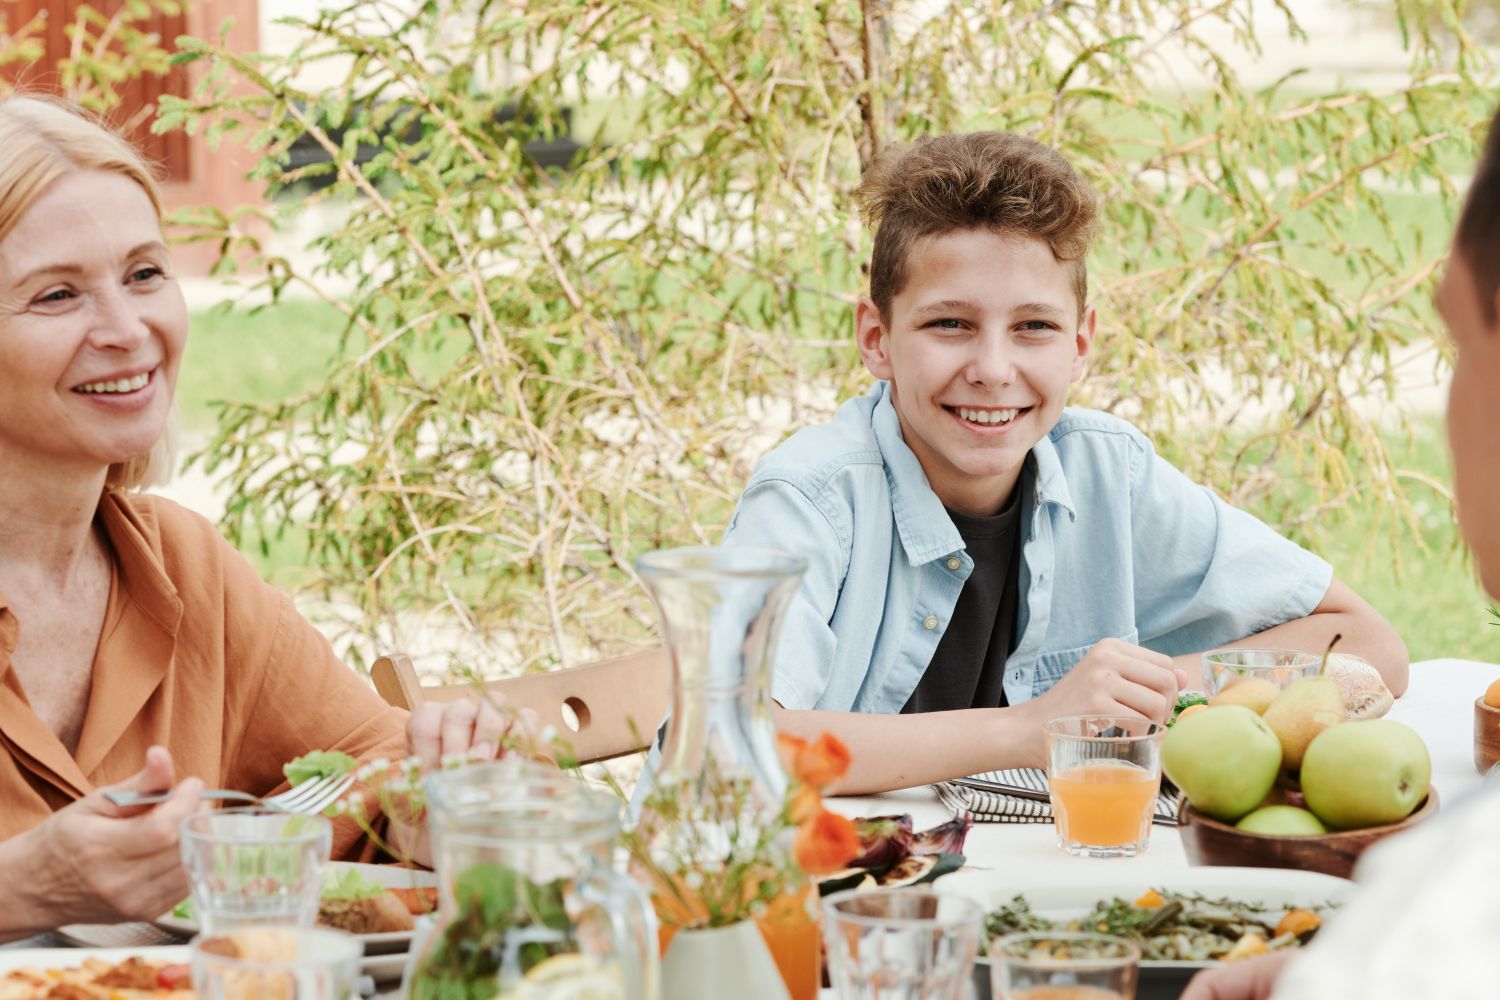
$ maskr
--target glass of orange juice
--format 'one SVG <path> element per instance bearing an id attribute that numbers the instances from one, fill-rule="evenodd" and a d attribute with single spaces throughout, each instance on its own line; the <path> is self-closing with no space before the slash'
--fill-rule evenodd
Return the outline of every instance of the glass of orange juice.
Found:
<path id="1" fill-rule="evenodd" d="M 1135 1000 L 1140 953 L 1137 946 L 1122 938 L 1090 933 L 1041 932 L 1006 935 L 992 942 L 989 951 L 992 987 L 997 1000 Z"/>
<path id="2" fill-rule="evenodd" d="M 1071 855 L 1093 857 L 1131 857 L 1146 850 L 1160 781 L 1160 746 L 1165 728 L 1146 719 L 1102 716 L 1072 716 L 1053 720 L 1044 725 L 1051 802 L 1059 845 Z"/>

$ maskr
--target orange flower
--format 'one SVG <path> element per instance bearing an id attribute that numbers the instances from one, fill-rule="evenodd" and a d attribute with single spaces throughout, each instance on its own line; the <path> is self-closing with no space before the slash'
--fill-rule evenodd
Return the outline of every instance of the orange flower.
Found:
<path id="1" fill-rule="evenodd" d="M 797 786 L 788 805 L 788 817 L 792 824 L 799 826 L 816 816 L 818 811 L 822 809 L 822 796 L 815 787 L 804 783 Z"/>
<path id="2" fill-rule="evenodd" d="M 777 745 L 778 755 L 783 768 L 788 774 L 796 774 L 796 763 L 798 756 L 807 746 L 807 741 L 799 737 L 778 731 L 777 736 Z"/>
<path id="3" fill-rule="evenodd" d="M 860 852 L 860 840 L 856 827 L 850 819 L 824 809 L 798 828 L 793 845 L 794 858 L 799 867 L 808 875 L 827 874 L 841 869 Z"/>
<path id="4" fill-rule="evenodd" d="M 814 742 L 804 744 L 796 753 L 793 771 L 796 779 L 822 789 L 846 774 L 851 761 L 850 750 L 836 737 L 824 731 Z"/>

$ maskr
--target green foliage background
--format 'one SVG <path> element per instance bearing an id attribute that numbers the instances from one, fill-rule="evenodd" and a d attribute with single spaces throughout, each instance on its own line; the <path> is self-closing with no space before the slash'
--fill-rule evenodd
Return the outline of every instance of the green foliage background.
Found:
<path id="1" fill-rule="evenodd" d="M 268 269 L 273 292 L 301 285 L 335 304 L 345 318 L 342 360 L 317 390 L 282 404 L 228 407 L 203 460 L 230 481 L 229 530 L 245 538 L 294 521 L 308 525 L 313 558 L 327 587 L 356 594 L 371 621 L 434 606 L 477 634 L 504 637 L 503 658 L 518 668 L 573 662 L 642 641 L 652 620 L 629 563 L 643 549 L 714 540 L 753 460 L 789 429 L 820 419 L 866 382 L 847 332 L 868 246 L 849 196 L 863 166 L 886 144 L 946 130 L 992 128 L 1024 132 L 1065 152 L 1103 193 L 1106 219 L 1092 265 L 1103 334 L 1077 399 L 1138 422 L 1172 461 L 1294 535 L 1308 539 L 1357 496 L 1375 500 L 1369 532 L 1415 529 L 1409 499 L 1439 484 L 1399 468 L 1359 402 L 1390 395 L 1392 351 L 1433 334 L 1427 291 L 1442 250 L 1398 211 L 1403 196 L 1435 189 L 1452 213 L 1450 171 L 1470 162 L 1490 107 L 1489 70 L 1447 0 L 1409 4 L 1410 81 L 1385 91 L 1321 91 L 1294 78 L 1257 90 L 1241 83 L 1211 36 L 1254 51 L 1267 26 L 1252 22 L 1249 3 L 1145 0 L 970 2 L 940 7 L 873 1 L 613 2 L 534 0 L 526 4 L 350 2 L 306 19 L 307 43 L 287 58 L 238 57 L 204 41 L 183 43 L 210 70 L 197 98 L 165 107 L 157 127 L 237 132 L 264 150 L 259 176 L 295 185 L 285 166 L 291 142 L 308 132 L 334 157 L 333 186 L 303 199 L 347 199 L 349 224 L 318 241 L 323 263 L 311 274 L 267 254 L 248 219 L 205 212 L 185 221 L 235 259 Z M 579 107 L 584 153 L 568 172 L 544 172 L 522 146 L 567 131 L 567 107 Z M 310 64 L 338 68 L 340 85 L 309 93 L 294 82 Z M 1202 69 L 1203 78 L 1170 85 L 1174 51 Z M 361 142 L 380 151 L 363 166 L 353 161 Z M 495 122 L 503 105 L 520 107 L 517 120 Z"/>

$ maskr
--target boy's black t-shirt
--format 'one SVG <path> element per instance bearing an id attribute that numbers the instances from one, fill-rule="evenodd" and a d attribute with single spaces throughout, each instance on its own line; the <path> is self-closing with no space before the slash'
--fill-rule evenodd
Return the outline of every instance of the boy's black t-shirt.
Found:
<path id="1" fill-rule="evenodd" d="M 1014 646 L 1020 560 L 1021 499 L 1030 489 L 1032 461 L 1029 454 L 1008 503 L 1000 513 L 986 517 L 974 517 L 947 510 L 975 564 L 961 591 L 949 623 L 924 674 L 901 712 L 909 713 L 1006 706 L 1003 682 L 1005 664 Z"/>

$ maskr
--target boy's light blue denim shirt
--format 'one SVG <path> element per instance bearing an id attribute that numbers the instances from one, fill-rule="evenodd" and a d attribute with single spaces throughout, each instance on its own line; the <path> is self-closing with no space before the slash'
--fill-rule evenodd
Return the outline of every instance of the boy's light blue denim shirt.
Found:
<path id="1" fill-rule="evenodd" d="M 1203 651 L 1309 614 L 1323 598 L 1333 578 L 1330 565 L 1193 482 L 1156 454 L 1149 440 L 1128 422 L 1100 412 L 1067 407 L 1054 429 L 1034 447 L 1034 496 L 1024 498 L 1016 649 L 1007 662 L 1004 688 L 1012 705 L 1044 693 L 1100 640 L 1111 636 L 1170 655 Z M 808 557 L 809 570 L 785 617 L 778 650 L 772 697 L 786 708 L 891 713 L 901 710 L 929 663 L 974 563 L 903 434 L 885 382 L 879 382 L 866 395 L 842 404 L 830 422 L 798 432 L 759 462 L 728 527 L 723 544 L 780 548 Z"/>

